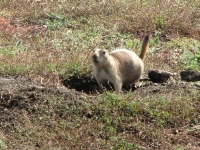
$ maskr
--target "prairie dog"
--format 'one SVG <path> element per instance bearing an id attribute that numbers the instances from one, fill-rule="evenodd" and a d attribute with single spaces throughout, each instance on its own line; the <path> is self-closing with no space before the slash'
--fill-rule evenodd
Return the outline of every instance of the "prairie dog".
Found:
<path id="1" fill-rule="evenodd" d="M 117 49 L 111 52 L 106 51 L 108 50 L 100 49 L 96 49 L 92 55 L 91 58 L 93 66 L 93 74 L 98 84 L 100 89 L 103 89 L 103 85 L 109 81 L 110 82 L 114 85 L 114 88 L 117 93 L 120 93 L 123 85 L 131 86 L 139 81 L 144 69 L 144 65 L 143 61 L 148 48 L 149 35 L 146 35 L 143 41 L 142 48 L 139 58 L 134 52 L 126 49 Z"/>

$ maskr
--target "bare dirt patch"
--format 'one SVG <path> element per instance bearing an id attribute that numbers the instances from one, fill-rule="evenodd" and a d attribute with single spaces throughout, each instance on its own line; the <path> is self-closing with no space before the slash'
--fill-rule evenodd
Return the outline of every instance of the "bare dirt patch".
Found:
<path id="1" fill-rule="evenodd" d="M 24 24 L 22 20 L 19 18 L 12 18 L 11 20 L 5 19 L 6 18 L 0 16 L 0 31 L 4 34 L 10 36 L 14 35 L 15 34 L 19 34 L 17 35 L 23 38 L 30 38 L 30 36 L 34 36 L 38 33 L 44 32 L 47 29 L 43 26 L 34 24 Z"/>

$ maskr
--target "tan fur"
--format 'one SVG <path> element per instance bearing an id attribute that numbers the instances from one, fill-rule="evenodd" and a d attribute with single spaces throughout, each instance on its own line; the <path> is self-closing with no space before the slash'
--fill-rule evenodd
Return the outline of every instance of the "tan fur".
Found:
<path id="1" fill-rule="evenodd" d="M 148 45 L 149 37 L 151 35 L 147 35 L 147 37 L 146 35 L 143 41 L 141 54 L 140 52 L 140 57 L 143 61 L 144 59 L 144 58 L 148 49 Z"/>
<path id="2" fill-rule="evenodd" d="M 109 81 L 110 82 L 114 85 L 115 91 L 119 94 L 122 88 L 122 85 L 132 86 L 134 84 L 138 82 L 142 74 L 144 69 L 144 65 L 143 60 L 148 48 L 148 44 L 149 36 L 146 36 L 143 42 L 142 49 L 141 53 L 139 58 L 134 52 L 124 49 L 118 49 L 113 51 L 109 53 L 108 51 L 101 49 L 96 49 L 91 57 L 93 65 L 93 73 L 95 78 L 99 85 L 100 89 L 102 89 L 104 84 Z"/>

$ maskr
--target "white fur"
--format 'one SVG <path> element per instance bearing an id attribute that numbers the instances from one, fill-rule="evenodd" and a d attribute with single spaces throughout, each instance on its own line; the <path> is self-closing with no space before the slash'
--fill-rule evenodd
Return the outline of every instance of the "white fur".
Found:
<path id="1" fill-rule="evenodd" d="M 143 61 L 133 52 L 129 50 L 123 49 L 118 49 L 113 51 L 109 53 L 108 51 L 101 49 L 96 49 L 91 57 L 93 65 L 93 73 L 95 78 L 99 85 L 100 89 L 102 89 L 104 84 L 109 81 L 110 82 L 114 85 L 115 91 L 118 93 L 120 93 L 123 84 L 124 85 L 131 86 L 139 81 L 139 79 L 143 73 L 144 67 Z"/>

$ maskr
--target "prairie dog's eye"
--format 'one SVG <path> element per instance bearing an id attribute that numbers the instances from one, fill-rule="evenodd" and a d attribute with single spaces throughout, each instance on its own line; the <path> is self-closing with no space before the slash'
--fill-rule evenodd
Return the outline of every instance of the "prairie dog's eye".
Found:
<path id="1" fill-rule="evenodd" d="M 105 55 L 105 53 L 107 52 L 103 51 L 103 55 Z"/>

